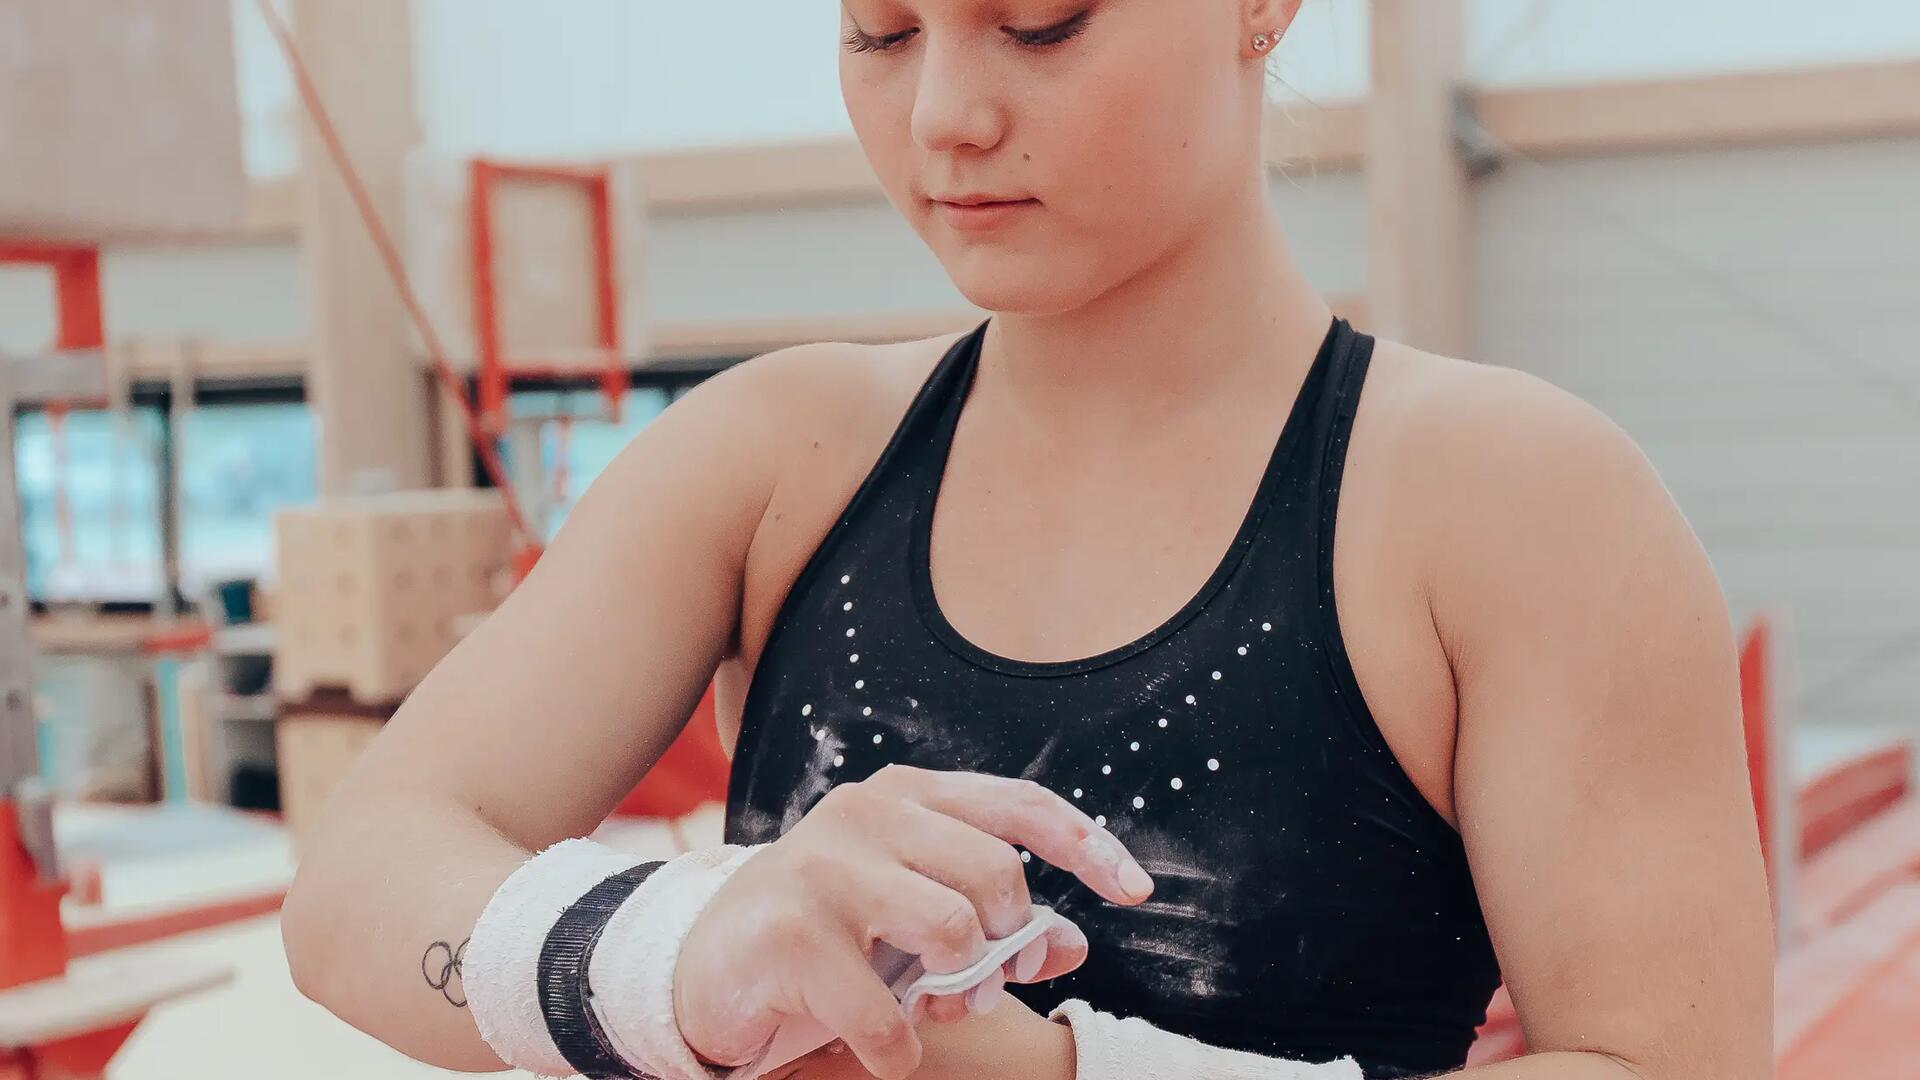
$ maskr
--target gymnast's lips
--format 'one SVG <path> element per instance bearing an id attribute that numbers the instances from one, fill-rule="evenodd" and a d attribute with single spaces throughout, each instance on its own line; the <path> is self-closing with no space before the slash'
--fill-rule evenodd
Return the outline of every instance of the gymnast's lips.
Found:
<path id="1" fill-rule="evenodd" d="M 962 232 L 985 232 L 1003 228 L 1016 222 L 1041 206 L 1039 200 L 1026 197 L 970 193 L 931 197 L 936 211 L 951 229 Z"/>

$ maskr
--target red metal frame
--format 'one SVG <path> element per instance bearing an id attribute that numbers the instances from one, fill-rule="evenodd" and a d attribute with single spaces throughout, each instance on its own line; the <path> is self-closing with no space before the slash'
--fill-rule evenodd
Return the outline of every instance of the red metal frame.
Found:
<path id="1" fill-rule="evenodd" d="M 66 929 L 69 957 L 76 958 L 131 947 L 225 925 L 279 911 L 286 897 L 286 888 L 277 888 L 227 899 L 86 926 Z"/>
<path id="2" fill-rule="evenodd" d="M 105 1076 L 110 1062 L 134 1032 L 146 1014 L 142 1013 L 139 1018 L 32 1047 L 24 1054 L 26 1074 L 32 1080 L 89 1080 Z"/>
<path id="3" fill-rule="evenodd" d="M 1807 859 L 1817 856 L 1867 823 L 1874 820 L 1908 796 L 1914 749 L 1908 744 L 1892 744 L 1855 757 L 1832 768 L 1803 786 L 1798 795 L 1799 833 L 1799 858 Z"/>
<path id="4" fill-rule="evenodd" d="M 486 431 L 497 436 L 507 425 L 509 384 L 514 377 L 551 377 L 563 373 L 555 366 L 508 360 L 501 339 L 495 265 L 493 200 L 500 182 L 556 183 L 583 186 L 589 198 L 593 229 L 597 346 L 605 352 L 606 366 L 601 375 L 601 388 L 616 418 L 628 381 L 621 355 L 616 254 L 614 244 L 610 171 L 603 167 L 537 165 L 474 159 L 470 164 L 470 218 L 473 302 L 479 363 L 479 415 Z"/>
<path id="5" fill-rule="evenodd" d="M 67 969 L 68 941 L 60 916 L 60 901 L 68 889 L 65 881 L 43 882 L 20 831 L 16 802 L 0 798 L 0 990 L 59 975 Z"/>
<path id="6" fill-rule="evenodd" d="M 89 247 L 20 241 L 0 241 L 0 264 L 23 264 L 44 266 L 53 271 L 57 314 L 55 348 L 61 352 L 103 348 L 104 328 L 98 249 Z M 74 531 L 65 475 L 65 440 L 64 422 L 70 403 L 58 402 L 45 406 L 54 456 L 56 529 L 63 561 L 72 561 L 74 549 Z"/>
<path id="7" fill-rule="evenodd" d="M 1751 790 L 1758 820 L 1761 844 L 1764 850 L 1772 852 L 1778 823 L 1772 821 L 1773 709 L 1770 667 L 1772 639 L 1772 625 L 1763 618 L 1755 620 L 1742 641 L 1738 659 L 1743 724 Z M 1770 877 L 1774 866 L 1769 859 Z"/>

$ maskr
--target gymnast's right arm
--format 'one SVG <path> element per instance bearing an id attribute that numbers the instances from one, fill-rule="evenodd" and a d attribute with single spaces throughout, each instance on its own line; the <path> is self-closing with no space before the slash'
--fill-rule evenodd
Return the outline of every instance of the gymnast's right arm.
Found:
<path id="1" fill-rule="evenodd" d="M 424 680 L 336 789 L 317 827 L 303 844 L 298 871 L 282 912 L 282 934 L 294 981 L 307 997 L 415 1059 L 460 1071 L 498 1070 L 504 1063 L 477 1032 L 455 964 L 488 899 L 531 853 L 594 830 L 675 739 L 733 638 L 747 549 L 773 490 L 782 429 L 774 410 L 796 365 L 761 361 L 740 366 L 701 385 L 651 423 L 591 486 L 531 576 Z"/>
<path id="2" fill-rule="evenodd" d="M 295 985 L 347 1022 L 424 1063 L 474 1073 L 512 1065 L 541 1073 L 709 1077 L 709 1064 L 744 1064 L 786 1018 L 807 1017 L 846 1043 L 874 1076 L 905 1077 L 919 1064 L 915 1019 L 959 1020 L 1000 990 L 994 981 L 968 1002 L 948 996 L 909 1019 L 866 960 L 872 941 L 882 939 L 923 960 L 931 972 L 958 971 L 1031 918 L 1020 845 L 1119 904 L 1146 900 L 1152 884 L 1117 839 L 1061 797 L 1025 780 L 894 767 L 831 792 L 775 844 L 703 850 L 649 867 L 585 839 L 670 745 L 734 641 L 747 553 L 776 486 L 775 462 L 805 463 L 843 399 L 832 356 L 795 349 L 735 368 L 705 383 L 653 422 L 592 486 L 530 578 L 427 677 L 339 785 L 305 846 L 281 922 Z M 1003 970 L 1031 983 L 1060 976 L 1085 960 L 1086 938 L 1064 920 Z M 1071 1053 L 1064 1027 L 1055 1051 Z"/>

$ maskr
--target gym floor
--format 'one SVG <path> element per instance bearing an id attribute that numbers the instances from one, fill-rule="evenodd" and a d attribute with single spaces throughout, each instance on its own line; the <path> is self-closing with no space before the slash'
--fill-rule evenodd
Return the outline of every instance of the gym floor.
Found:
<path id="1" fill-rule="evenodd" d="M 291 981 L 280 937 L 278 915 L 270 914 L 73 962 L 74 977 L 109 976 L 115 968 L 163 958 L 174 968 L 227 968 L 232 981 L 155 1009 L 109 1066 L 109 1080 L 180 1080 L 183 1062 L 191 1062 L 196 1077 L 237 1077 L 269 1074 L 277 1080 L 389 1080 L 464 1075 L 416 1063 L 335 1018 L 299 993 Z M 293 868 L 285 829 L 269 819 L 206 806 L 179 805 L 157 809 L 63 805 L 56 818 L 56 830 L 68 859 L 100 860 L 102 904 L 93 908 L 70 907 L 71 928 L 285 886 Z M 666 822 L 615 818 L 596 832 L 596 838 L 644 858 L 668 858 L 678 849 Z M 697 846 L 720 843 L 723 814 L 715 803 L 679 821 L 686 839 Z"/>

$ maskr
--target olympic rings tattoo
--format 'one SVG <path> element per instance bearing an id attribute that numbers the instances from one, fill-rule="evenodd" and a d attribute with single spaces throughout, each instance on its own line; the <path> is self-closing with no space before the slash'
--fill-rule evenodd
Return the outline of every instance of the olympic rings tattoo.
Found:
<path id="1" fill-rule="evenodd" d="M 464 939 L 456 948 L 443 941 L 437 941 L 430 945 L 422 957 L 421 968 L 423 976 L 430 987 L 439 991 L 448 1002 L 458 1008 L 465 1008 L 467 1004 L 462 987 L 458 991 L 453 988 L 454 980 L 462 976 L 462 966 L 468 941 Z"/>

